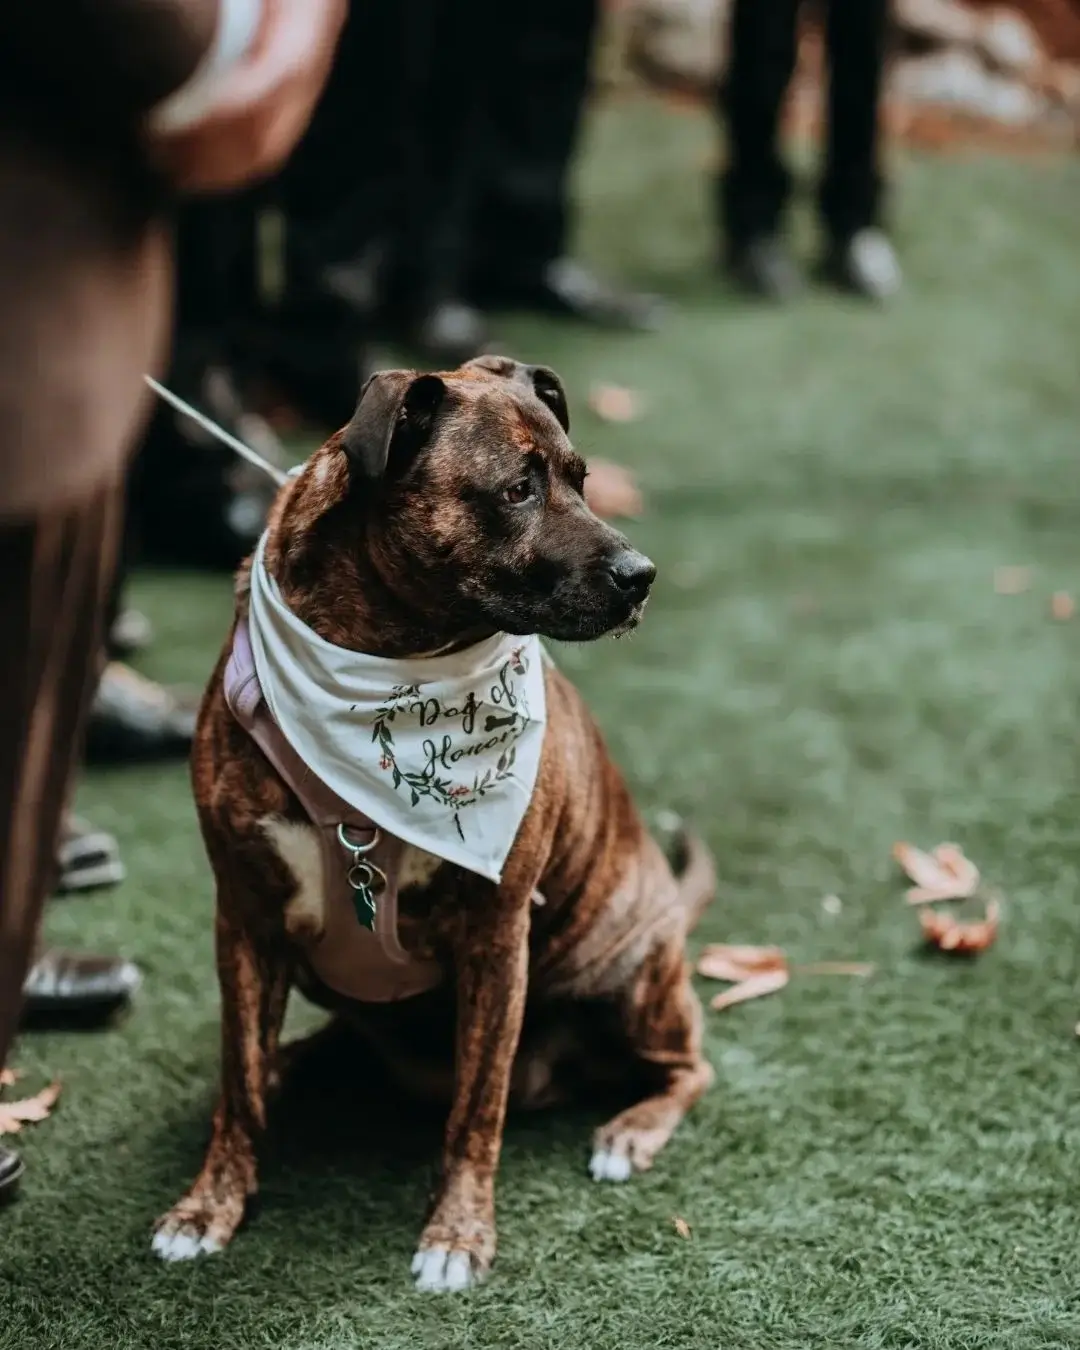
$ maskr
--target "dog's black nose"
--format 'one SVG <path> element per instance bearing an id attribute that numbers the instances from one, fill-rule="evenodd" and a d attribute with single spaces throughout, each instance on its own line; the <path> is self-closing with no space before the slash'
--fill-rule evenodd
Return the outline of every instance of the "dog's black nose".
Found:
<path id="1" fill-rule="evenodd" d="M 656 576 L 656 568 L 649 558 L 634 550 L 628 548 L 623 550 L 613 558 L 609 564 L 609 572 L 616 586 L 621 592 L 637 601 L 644 600 Z"/>

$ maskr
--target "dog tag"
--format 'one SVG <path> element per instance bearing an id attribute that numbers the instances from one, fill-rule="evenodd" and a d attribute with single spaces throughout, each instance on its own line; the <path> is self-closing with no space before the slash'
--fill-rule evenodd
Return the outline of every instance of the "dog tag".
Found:
<path id="1" fill-rule="evenodd" d="M 373 888 L 377 869 L 367 862 L 359 860 L 349 868 L 348 881 L 353 891 L 353 904 L 360 925 L 374 932 L 376 913 L 376 896 Z"/>
<path id="2" fill-rule="evenodd" d="M 376 913 L 376 904 L 374 896 L 368 886 L 353 888 L 353 902 L 357 918 L 362 927 L 374 932 Z"/>

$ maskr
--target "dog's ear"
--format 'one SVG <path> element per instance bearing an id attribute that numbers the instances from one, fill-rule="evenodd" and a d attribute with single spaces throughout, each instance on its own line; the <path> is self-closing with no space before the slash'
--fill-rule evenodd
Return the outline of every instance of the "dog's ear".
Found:
<path id="1" fill-rule="evenodd" d="M 557 374 L 548 367 L 526 365 L 506 357 L 495 355 L 483 355 L 468 362 L 467 367 L 481 369 L 530 387 L 535 395 L 553 412 L 564 432 L 569 432 L 569 412 L 564 388 Z"/>
<path id="2" fill-rule="evenodd" d="M 537 397 L 552 411 L 564 432 L 569 432 L 569 413 L 565 390 L 559 377 L 553 370 L 545 366 L 536 366 L 526 368 L 531 375 L 532 385 Z"/>
<path id="3" fill-rule="evenodd" d="M 363 387 L 355 413 L 341 435 L 341 444 L 355 470 L 370 481 L 404 467 L 429 439 L 446 392 L 442 379 L 432 374 L 417 375 L 408 371 L 384 371 L 371 376 Z"/>

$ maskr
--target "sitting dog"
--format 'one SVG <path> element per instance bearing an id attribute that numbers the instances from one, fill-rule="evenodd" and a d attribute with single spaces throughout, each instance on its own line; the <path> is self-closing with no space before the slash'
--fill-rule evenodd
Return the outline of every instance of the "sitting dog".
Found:
<path id="1" fill-rule="evenodd" d="M 652 564 L 584 503 L 585 464 L 570 446 L 565 392 L 553 371 L 484 356 L 447 375 L 383 372 L 366 383 L 355 414 L 280 491 L 259 549 L 239 575 L 236 625 L 203 700 L 193 758 L 194 796 L 217 887 L 216 951 L 223 1002 L 223 1086 L 204 1167 L 188 1194 L 159 1222 L 152 1245 L 167 1260 L 220 1250 L 232 1237 L 257 1186 L 256 1148 L 279 1072 L 279 1034 L 291 985 L 353 1023 L 408 1085 L 450 1095 L 441 1176 L 411 1269 L 420 1289 L 463 1289 L 485 1275 L 495 1254 L 494 1180 L 509 1099 L 536 1106 L 558 1099 L 568 1078 L 620 1074 L 640 1097 L 595 1133 L 590 1168 L 595 1180 L 618 1182 L 649 1166 L 714 1076 L 701 1051 L 701 1009 L 690 983 L 684 940 L 715 888 L 711 860 L 701 843 L 686 839 L 679 879 L 642 822 L 581 698 L 541 651 L 537 635 L 572 641 L 624 633 L 638 624 L 656 572 Z"/>

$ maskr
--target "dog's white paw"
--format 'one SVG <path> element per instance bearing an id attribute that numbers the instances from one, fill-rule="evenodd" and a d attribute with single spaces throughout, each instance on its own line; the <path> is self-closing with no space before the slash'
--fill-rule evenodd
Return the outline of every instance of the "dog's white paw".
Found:
<path id="1" fill-rule="evenodd" d="M 412 1261 L 411 1272 L 415 1279 L 415 1289 L 426 1292 L 459 1292 L 471 1287 L 479 1281 L 469 1254 L 461 1251 L 452 1251 L 438 1246 L 417 1251 Z"/>
<path id="2" fill-rule="evenodd" d="M 200 1235 L 196 1232 L 181 1228 L 175 1231 L 160 1230 L 154 1234 L 151 1245 L 152 1251 L 161 1259 L 168 1262 L 176 1262 L 194 1259 L 201 1256 L 219 1253 L 223 1250 L 223 1245 L 206 1235 Z"/>
<path id="3" fill-rule="evenodd" d="M 589 1164 L 589 1173 L 596 1182 L 604 1181 L 619 1183 L 629 1180 L 634 1170 L 630 1158 L 624 1154 L 603 1147 L 595 1149 Z"/>

